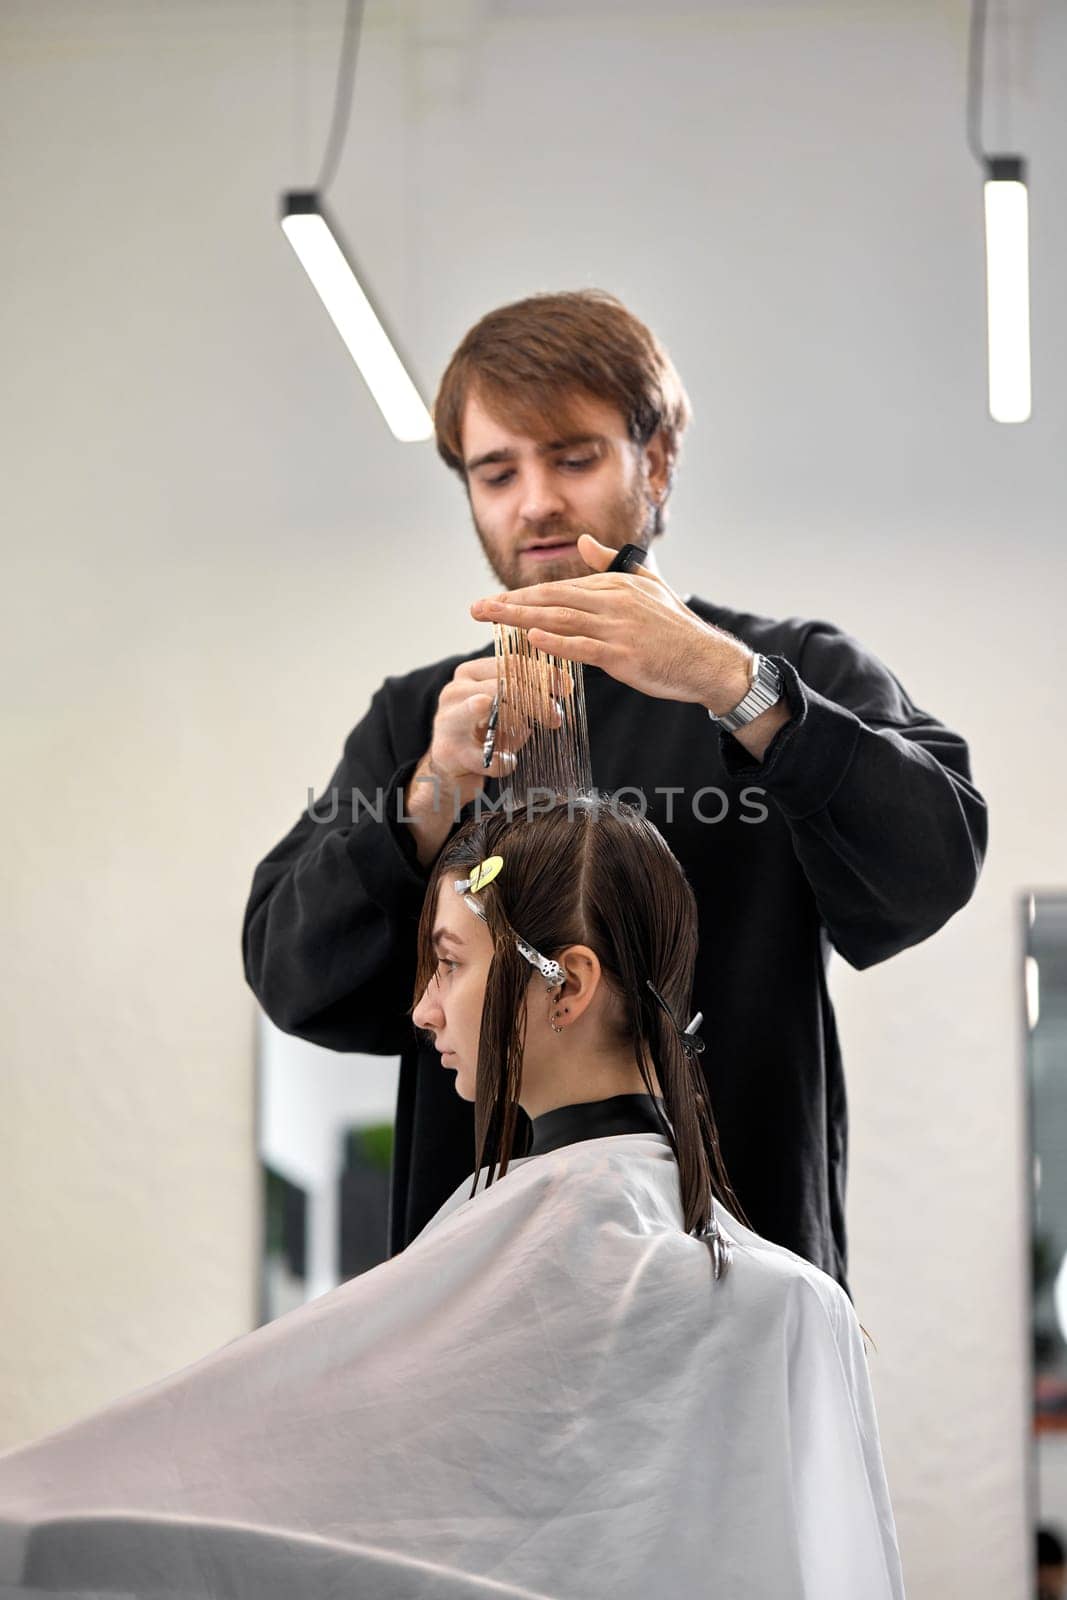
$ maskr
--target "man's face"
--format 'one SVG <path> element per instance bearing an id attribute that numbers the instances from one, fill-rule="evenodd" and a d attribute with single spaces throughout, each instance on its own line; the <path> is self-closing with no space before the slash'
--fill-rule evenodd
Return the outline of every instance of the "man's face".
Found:
<path id="1" fill-rule="evenodd" d="M 630 441 L 621 412 L 609 404 L 584 397 L 573 399 L 566 429 L 539 439 L 515 432 L 489 414 L 474 391 L 467 398 L 461 432 L 469 498 L 475 527 L 490 566 L 504 590 L 589 574 L 589 568 L 575 549 L 578 536 L 585 532 L 616 550 L 629 542 L 648 548 L 656 506 L 650 487 L 661 487 L 662 447 L 657 437 L 647 452 L 638 452 Z"/>

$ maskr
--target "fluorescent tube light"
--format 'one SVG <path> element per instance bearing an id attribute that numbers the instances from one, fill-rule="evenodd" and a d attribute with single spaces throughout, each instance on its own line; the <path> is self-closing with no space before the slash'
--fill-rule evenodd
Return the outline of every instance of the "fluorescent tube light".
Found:
<path id="1" fill-rule="evenodd" d="M 281 225 L 397 440 L 411 442 L 429 439 L 434 431 L 431 416 L 382 321 L 361 283 L 356 270 L 315 191 L 291 192 L 283 196 Z"/>
<path id="2" fill-rule="evenodd" d="M 1028 226 L 1028 196 L 1023 159 L 1013 156 L 987 157 L 987 179 L 984 186 L 987 272 L 989 411 L 993 420 L 1005 423 L 1024 422 L 1031 416 Z"/>
<path id="3" fill-rule="evenodd" d="M 1024 969 L 1025 977 L 1025 992 L 1028 1028 L 1032 1031 L 1037 1027 L 1040 1014 L 1040 979 L 1038 963 L 1034 957 L 1028 955 L 1025 959 Z"/>

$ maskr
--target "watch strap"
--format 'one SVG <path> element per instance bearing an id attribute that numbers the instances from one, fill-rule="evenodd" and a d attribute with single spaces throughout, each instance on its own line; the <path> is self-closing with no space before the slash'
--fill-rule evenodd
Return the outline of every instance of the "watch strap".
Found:
<path id="1" fill-rule="evenodd" d="M 781 674 L 776 664 L 758 652 L 754 652 L 749 689 L 738 703 L 726 713 L 717 715 L 709 710 L 708 716 L 721 727 L 731 732 L 753 720 L 776 703 L 782 695 Z"/>

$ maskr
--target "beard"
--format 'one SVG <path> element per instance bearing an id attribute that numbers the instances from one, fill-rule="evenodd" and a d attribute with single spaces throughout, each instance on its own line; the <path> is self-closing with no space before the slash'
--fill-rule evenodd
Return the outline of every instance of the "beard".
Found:
<path id="1" fill-rule="evenodd" d="M 643 483 L 637 477 L 631 486 L 606 506 L 598 525 L 561 520 L 524 527 L 519 543 L 557 538 L 575 543 L 581 534 L 587 533 L 606 546 L 619 551 L 628 542 L 648 550 L 655 521 L 656 503 L 647 497 Z M 591 570 L 574 547 L 554 558 L 534 560 L 517 549 L 504 550 L 496 546 L 480 523 L 472 508 L 472 518 L 486 561 L 503 590 L 512 590 L 534 584 L 589 575 Z"/>

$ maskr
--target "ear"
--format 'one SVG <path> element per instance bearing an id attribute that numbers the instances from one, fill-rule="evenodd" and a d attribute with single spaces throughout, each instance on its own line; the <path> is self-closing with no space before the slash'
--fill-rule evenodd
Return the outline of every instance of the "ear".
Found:
<path id="1" fill-rule="evenodd" d="M 569 1019 L 572 1023 L 588 1009 L 601 985 L 602 969 L 596 953 L 585 945 L 574 945 L 567 948 L 556 957 L 564 968 L 565 976 L 561 998 L 567 1002 L 569 1010 Z"/>
<path id="2" fill-rule="evenodd" d="M 670 489 L 671 471 L 672 463 L 665 433 L 661 428 L 650 439 L 644 451 L 643 469 L 647 477 L 648 489 L 657 502 L 661 503 Z"/>

